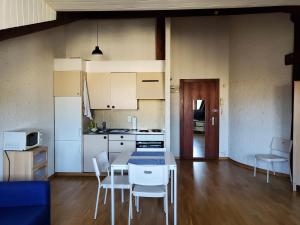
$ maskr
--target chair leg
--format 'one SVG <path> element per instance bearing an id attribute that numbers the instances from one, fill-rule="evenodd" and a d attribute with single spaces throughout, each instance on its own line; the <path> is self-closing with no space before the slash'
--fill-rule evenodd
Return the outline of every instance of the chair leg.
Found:
<path id="1" fill-rule="evenodd" d="M 288 161 L 289 173 L 291 183 L 293 183 L 293 179 L 291 170 L 290 161 Z"/>
<path id="2" fill-rule="evenodd" d="M 122 189 L 121 192 L 121 199 L 123 205 L 124 202 L 124 189 Z M 123 170 L 121 170 L 121 176 L 125 175 L 124 174 Z"/>
<path id="3" fill-rule="evenodd" d="M 257 163 L 257 159 L 255 157 L 254 166 L 254 177 L 256 177 L 256 171 Z"/>
<path id="4" fill-rule="evenodd" d="M 165 206 L 166 210 L 165 208 L 166 218 L 166 225 L 168 225 L 168 188 L 166 185 L 166 191 L 165 202 L 166 208 Z"/>
<path id="5" fill-rule="evenodd" d="M 273 174 L 275 176 L 274 164 L 275 163 L 271 162 Z"/>
<path id="6" fill-rule="evenodd" d="M 107 195 L 107 191 L 108 189 L 106 187 L 104 200 L 104 206 L 106 203 Z"/>
<path id="7" fill-rule="evenodd" d="M 267 183 L 269 183 L 269 169 L 267 169 Z"/>
<path id="8" fill-rule="evenodd" d="M 130 211 L 131 215 L 131 219 L 133 219 L 133 210 L 132 197 L 131 198 L 131 206 Z"/>
<path id="9" fill-rule="evenodd" d="M 130 187 L 129 201 L 128 217 L 128 225 L 130 225 L 130 223 L 132 216 L 132 209 L 131 211 L 132 205 L 132 190 Z"/>
<path id="10" fill-rule="evenodd" d="M 166 214 L 166 195 L 163 200 L 164 202 L 164 211 Z"/>
<path id="11" fill-rule="evenodd" d="M 100 187 L 98 187 L 98 189 L 96 197 L 96 202 L 94 215 L 94 219 L 98 218 L 97 217 L 98 207 L 99 199 L 100 191 Z"/>
<path id="12" fill-rule="evenodd" d="M 137 197 L 137 201 L 136 210 L 139 214 L 139 197 Z"/>
<path id="13" fill-rule="evenodd" d="M 174 173 L 172 169 L 170 172 L 171 172 L 171 203 L 173 203 L 173 199 L 174 195 L 173 197 L 174 193 L 173 195 L 173 188 L 174 190 L 173 185 L 174 185 L 173 181 L 174 177 Z"/>

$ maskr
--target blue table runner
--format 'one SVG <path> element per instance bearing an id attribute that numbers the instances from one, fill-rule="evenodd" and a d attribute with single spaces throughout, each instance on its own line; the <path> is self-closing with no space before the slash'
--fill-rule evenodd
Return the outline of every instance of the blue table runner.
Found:
<path id="1" fill-rule="evenodd" d="M 130 159 L 129 159 L 127 163 L 129 163 L 139 165 L 165 165 L 165 159 L 155 159 L 139 158 L 132 158 Z"/>
<path id="2" fill-rule="evenodd" d="M 130 155 L 133 156 L 162 156 L 162 157 L 164 156 L 164 152 L 134 152 Z"/>

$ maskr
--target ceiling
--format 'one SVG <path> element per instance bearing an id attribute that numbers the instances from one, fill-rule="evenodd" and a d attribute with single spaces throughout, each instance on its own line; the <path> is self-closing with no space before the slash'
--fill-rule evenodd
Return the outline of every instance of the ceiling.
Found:
<path id="1" fill-rule="evenodd" d="M 185 0 L 187 1 L 179 0 L 45 0 L 51 7 L 57 11 L 118 11 L 141 10 L 165 10 L 188 9 L 197 9 L 220 8 L 233 8 L 254 7 L 277 6 L 300 5 L 300 0 Z"/>

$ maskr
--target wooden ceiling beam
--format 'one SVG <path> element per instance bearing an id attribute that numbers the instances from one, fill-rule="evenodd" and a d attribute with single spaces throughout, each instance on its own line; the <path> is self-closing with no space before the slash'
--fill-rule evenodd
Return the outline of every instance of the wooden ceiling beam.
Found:
<path id="1" fill-rule="evenodd" d="M 157 17 L 156 20 L 156 27 L 155 36 L 156 54 L 156 60 L 165 60 L 165 17 Z"/>
<path id="2" fill-rule="evenodd" d="M 75 15 L 69 15 L 67 16 L 63 14 L 57 14 L 57 19 L 53 21 L 44 22 L 22 26 L 16 27 L 0 30 L 0 41 L 25 35 L 41 31 L 70 23 L 75 21 L 81 19 Z"/>
<path id="3" fill-rule="evenodd" d="M 293 15 L 300 15 L 300 6 L 276 6 L 272 7 L 262 7 L 240 8 L 211 9 L 202 9 L 180 10 L 159 10 L 137 11 L 79 11 L 73 12 L 71 11 L 57 12 L 57 19 L 53 21 L 46 22 L 35 24 L 17 27 L 0 30 L 0 41 L 36 32 L 67 24 L 78 20 L 87 19 L 111 19 L 134 18 L 154 18 L 177 17 L 200 16 L 210 16 L 239 15 L 247 14 L 270 13 L 290 13 Z M 163 57 L 162 54 L 159 58 Z"/>
<path id="4" fill-rule="evenodd" d="M 296 12 L 300 11 L 300 6 L 275 6 L 271 7 L 260 7 L 238 8 L 202 9 L 168 10 L 163 10 L 131 11 L 63 11 L 57 13 L 67 16 L 75 15 L 84 19 L 109 19 L 132 18 L 146 18 L 169 17 L 181 17 L 196 16 L 231 15 L 255 14 L 262 13 L 275 13 L 279 12 L 284 13 L 289 13 Z"/>

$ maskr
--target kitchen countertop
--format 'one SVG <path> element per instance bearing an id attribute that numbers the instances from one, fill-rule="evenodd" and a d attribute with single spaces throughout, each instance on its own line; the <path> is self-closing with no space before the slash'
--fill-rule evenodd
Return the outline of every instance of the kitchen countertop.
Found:
<path id="1" fill-rule="evenodd" d="M 132 135 L 136 135 L 140 134 L 147 135 L 164 135 L 164 130 L 161 131 L 163 132 L 139 132 L 138 130 L 128 129 L 130 131 L 124 132 L 117 132 L 103 131 L 95 133 L 93 132 L 84 132 L 83 135 L 104 135 L 115 134 Z"/>

